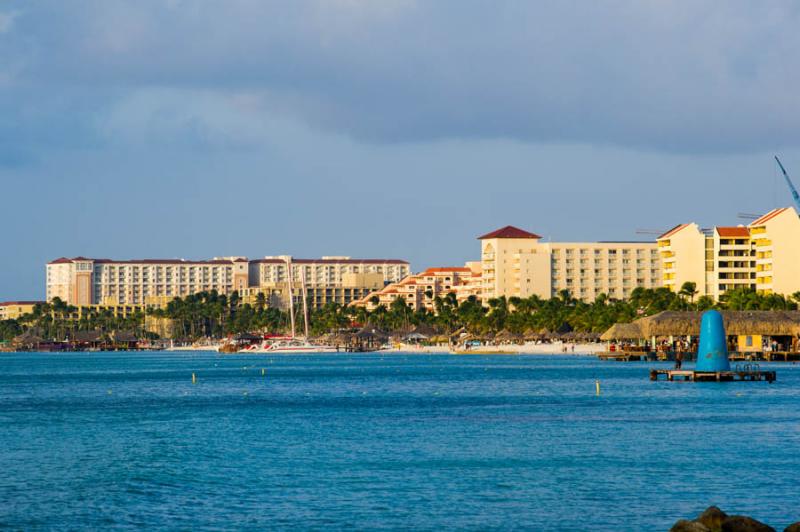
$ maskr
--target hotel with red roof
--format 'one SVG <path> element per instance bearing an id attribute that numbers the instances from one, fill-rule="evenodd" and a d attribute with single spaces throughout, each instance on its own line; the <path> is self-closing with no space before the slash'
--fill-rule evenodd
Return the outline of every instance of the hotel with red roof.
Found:
<path id="1" fill-rule="evenodd" d="M 695 283 L 698 295 L 706 295 L 718 301 L 729 290 L 740 288 L 753 289 L 765 294 L 776 294 L 790 295 L 800 290 L 800 219 L 795 210 L 790 207 L 775 209 L 756 219 L 747 226 L 727 226 L 702 229 L 695 223 L 680 224 L 658 237 L 657 242 L 663 265 L 663 285 L 677 292 L 687 282 Z"/>
<path id="2" fill-rule="evenodd" d="M 565 289 L 571 296 L 586 301 L 593 301 L 601 293 L 617 299 L 627 298 L 635 287 L 654 288 L 661 285 L 661 268 L 656 242 L 591 242 L 585 243 L 543 242 L 540 235 L 511 226 L 507 226 L 477 238 L 481 242 L 482 296 L 484 302 L 500 296 L 525 298 L 534 295 L 546 299 L 556 296 Z"/>

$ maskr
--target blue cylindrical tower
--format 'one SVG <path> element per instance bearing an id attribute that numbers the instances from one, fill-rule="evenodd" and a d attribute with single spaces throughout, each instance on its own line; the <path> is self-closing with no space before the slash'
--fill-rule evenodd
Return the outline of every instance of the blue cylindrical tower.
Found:
<path id="1" fill-rule="evenodd" d="M 730 364 L 728 359 L 727 340 L 722 315 L 717 310 L 709 310 L 702 315 L 698 353 L 695 371 L 705 371 L 709 372 L 730 371 Z"/>

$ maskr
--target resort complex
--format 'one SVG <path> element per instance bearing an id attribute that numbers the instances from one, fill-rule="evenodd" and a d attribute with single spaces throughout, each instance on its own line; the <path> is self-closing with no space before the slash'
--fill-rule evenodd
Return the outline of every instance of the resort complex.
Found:
<path id="1" fill-rule="evenodd" d="M 535 295 L 548 300 L 564 289 L 579 300 L 592 301 L 601 293 L 620 300 L 627 298 L 635 287 L 654 288 L 660 285 L 661 267 L 656 242 L 613 242 L 567 243 L 543 242 L 539 235 L 513 227 L 508 226 L 481 236 L 482 298 L 484 302 L 501 296 L 526 298 Z"/>
<path id="2" fill-rule="evenodd" d="M 498 297 L 547 299 L 564 294 L 584 302 L 592 302 L 600 295 L 617 300 L 627 300 L 636 288 L 651 289 L 665 287 L 677 294 L 688 284 L 694 287 L 691 298 L 705 296 L 717 302 L 733 289 L 746 288 L 765 295 L 776 294 L 788 296 L 800 290 L 800 219 L 792 207 L 775 209 L 743 226 L 718 226 L 707 230 L 694 223 L 680 224 L 651 241 L 548 242 L 535 233 L 510 225 L 480 236 L 480 259 L 457 267 L 432 267 L 413 274 L 408 261 L 395 259 L 355 259 L 345 256 L 328 256 L 317 259 L 299 259 L 286 254 L 251 260 L 245 257 L 219 257 L 203 261 L 176 259 L 111 260 L 80 257 L 55 259 L 46 266 L 46 301 L 57 299 L 77 308 L 109 309 L 116 315 L 126 315 L 146 307 L 164 308 L 172 299 L 209 291 L 226 296 L 236 293 L 241 302 L 283 309 L 289 308 L 290 294 L 296 304 L 304 297 L 312 310 L 332 303 L 372 309 L 379 305 L 387 307 L 399 297 L 414 310 L 425 309 L 435 312 L 435 301 L 452 293 L 457 303 L 473 297 L 485 304 Z M 31 301 L 2 307 L 3 316 L 18 316 L 33 307 Z"/>
<path id="3" fill-rule="evenodd" d="M 324 257 L 320 259 L 296 259 L 289 255 L 252 260 L 242 257 L 221 257 L 206 261 L 190 261 L 179 259 L 110 260 L 80 257 L 56 259 L 47 265 L 46 297 L 48 301 L 58 298 L 68 304 L 79 307 L 95 306 L 111 308 L 126 307 L 164 306 L 172 299 L 202 292 L 214 291 L 228 296 L 236 292 L 242 299 L 255 301 L 261 294 L 269 305 L 286 308 L 290 291 L 298 299 L 304 284 L 313 306 L 334 302 L 345 305 L 388 283 L 400 281 L 411 272 L 408 261 L 392 259 L 353 259 L 349 257 Z"/>
<path id="4" fill-rule="evenodd" d="M 699 311 L 714 307 L 729 310 L 796 310 L 800 298 L 800 220 L 794 208 L 779 208 L 757 217 L 748 225 L 702 228 L 696 223 L 681 223 L 651 241 L 550 242 L 533 232 L 509 225 L 478 237 L 479 256 L 461 266 L 434 266 L 413 274 L 408 261 L 397 259 L 356 259 L 345 255 L 306 259 L 283 255 L 251 259 L 242 256 L 218 257 L 209 260 L 159 259 L 118 260 L 77 257 L 56 259 L 46 265 L 46 300 L 0 302 L 0 323 L 4 340 L 22 338 L 23 345 L 42 345 L 43 338 L 68 338 L 72 345 L 87 345 L 79 333 L 94 331 L 114 345 L 127 345 L 117 333 L 135 329 L 148 338 L 192 339 L 263 332 L 293 333 L 300 325 L 312 335 L 339 334 L 359 326 L 404 331 L 421 324 L 437 337 L 460 329 L 478 335 L 506 333 L 505 340 L 547 338 L 548 334 L 591 333 L 591 339 L 605 331 L 608 338 L 652 348 L 657 336 L 628 322 L 665 311 Z M 799 347 L 785 338 L 787 318 L 779 327 L 741 328 L 743 351 L 760 347 L 775 337 L 790 351 Z M 373 332 L 368 331 L 347 345 L 370 341 Z M 607 332 L 617 322 L 625 323 Z M 668 334 L 669 343 L 678 335 Z"/>
<path id="5" fill-rule="evenodd" d="M 657 243 L 663 267 L 663 285 L 678 292 L 685 282 L 695 283 L 698 296 L 708 296 L 717 302 L 728 291 L 738 288 L 748 288 L 764 294 L 792 295 L 800 289 L 800 218 L 795 210 L 790 207 L 776 209 L 756 219 L 747 226 L 725 227 L 702 229 L 695 223 L 680 224 L 657 238 Z"/>

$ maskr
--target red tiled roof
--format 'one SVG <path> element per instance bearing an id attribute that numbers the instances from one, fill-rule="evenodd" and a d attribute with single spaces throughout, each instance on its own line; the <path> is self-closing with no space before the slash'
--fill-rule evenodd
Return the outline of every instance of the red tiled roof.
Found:
<path id="1" fill-rule="evenodd" d="M 735 227 L 716 227 L 717 233 L 722 237 L 747 238 L 750 236 L 749 231 L 746 227 L 739 226 Z"/>
<path id="2" fill-rule="evenodd" d="M 541 239 L 541 236 L 509 225 L 502 228 L 479 237 L 478 240 L 499 238 L 516 239 L 526 238 L 529 239 Z"/>
<path id="3" fill-rule="evenodd" d="M 689 224 L 679 224 L 661 235 L 656 239 L 662 239 L 667 238 L 673 235 L 683 229 L 689 226 Z"/>
<path id="4" fill-rule="evenodd" d="M 749 224 L 750 227 L 760 225 L 762 225 L 771 219 L 785 211 L 789 208 L 777 208 L 767 213 Z"/>
<path id="5" fill-rule="evenodd" d="M 433 268 L 428 268 L 422 273 L 425 274 L 446 273 L 457 272 L 470 272 L 471 270 L 465 267 L 435 267 Z"/>
<path id="6" fill-rule="evenodd" d="M 5 302 L 0 302 L 0 307 L 10 306 L 15 305 L 30 305 L 43 304 L 46 302 L 42 301 L 7 301 Z"/>

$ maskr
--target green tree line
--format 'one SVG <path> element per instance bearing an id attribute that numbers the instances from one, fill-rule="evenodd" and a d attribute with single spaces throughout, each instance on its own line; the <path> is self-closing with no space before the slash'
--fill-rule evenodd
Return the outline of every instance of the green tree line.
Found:
<path id="1" fill-rule="evenodd" d="M 405 330 L 418 325 L 428 326 L 443 334 L 463 328 L 467 331 L 480 334 L 508 330 L 518 333 L 547 330 L 553 332 L 603 332 L 616 322 L 627 322 L 665 310 L 706 310 L 711 308 L 737 310 L 796 310 L 800 301 L 800 291 L 788 297 L 775 294 L 765 295 L 746 288 L 731 290 L 716 304 L 709 296 L 698 296 L 695 283 L 685 283 L 677 294 L 666 288 L 649 289 L 635 288 L 627 300 L 617 300 L 601 294 L 592 302 L 582 302 L 565 290 L 559 292 L 557 297 L 546 299 L 534 295 L 527 298 L 492 298 L 484 306 L 475 296 L 459 303 L 453 293 L 434 298 L 427 294 L 434 310 L 415 310 L 399 297 L 388 306 L 381 305 L 374 297 L 372 311 L 359 307 L 347 307 L 332 303 L 310 312 L 310 333 L 316 335 L 353 327 L 369 325 L 389 331 Z M 287 333 L 290 328 L 290 317 L 287 311 L 269 307 L 263 295 L 259 296 L 254 304 L 243 303 L 236 291 L 229 296 L 210 291 L 173 299 L 165 308 L 147 309 L 147 317 L 171 320 L 173 337 L 189 339 L 204 337 L 217 338 L 244 332 L 265 333 Z M 37 306 L 33 312 L 18 319 L 0 322 L 0 339 L 9 340 L 28 329 L 34 329 L 45 339 L 63 339 L 71 332 L 84 330 L 111 331 L 132 331 L 143 337 L 145 333 L 145 313 L 138 312 L 126 317 L 115 317 L 111 311 L 88 311 L 79 319 L 74 318 L 78 310 L 57 299 Z M 298 332 L 302 330 L 302 314 L 296 317 Z"/>

